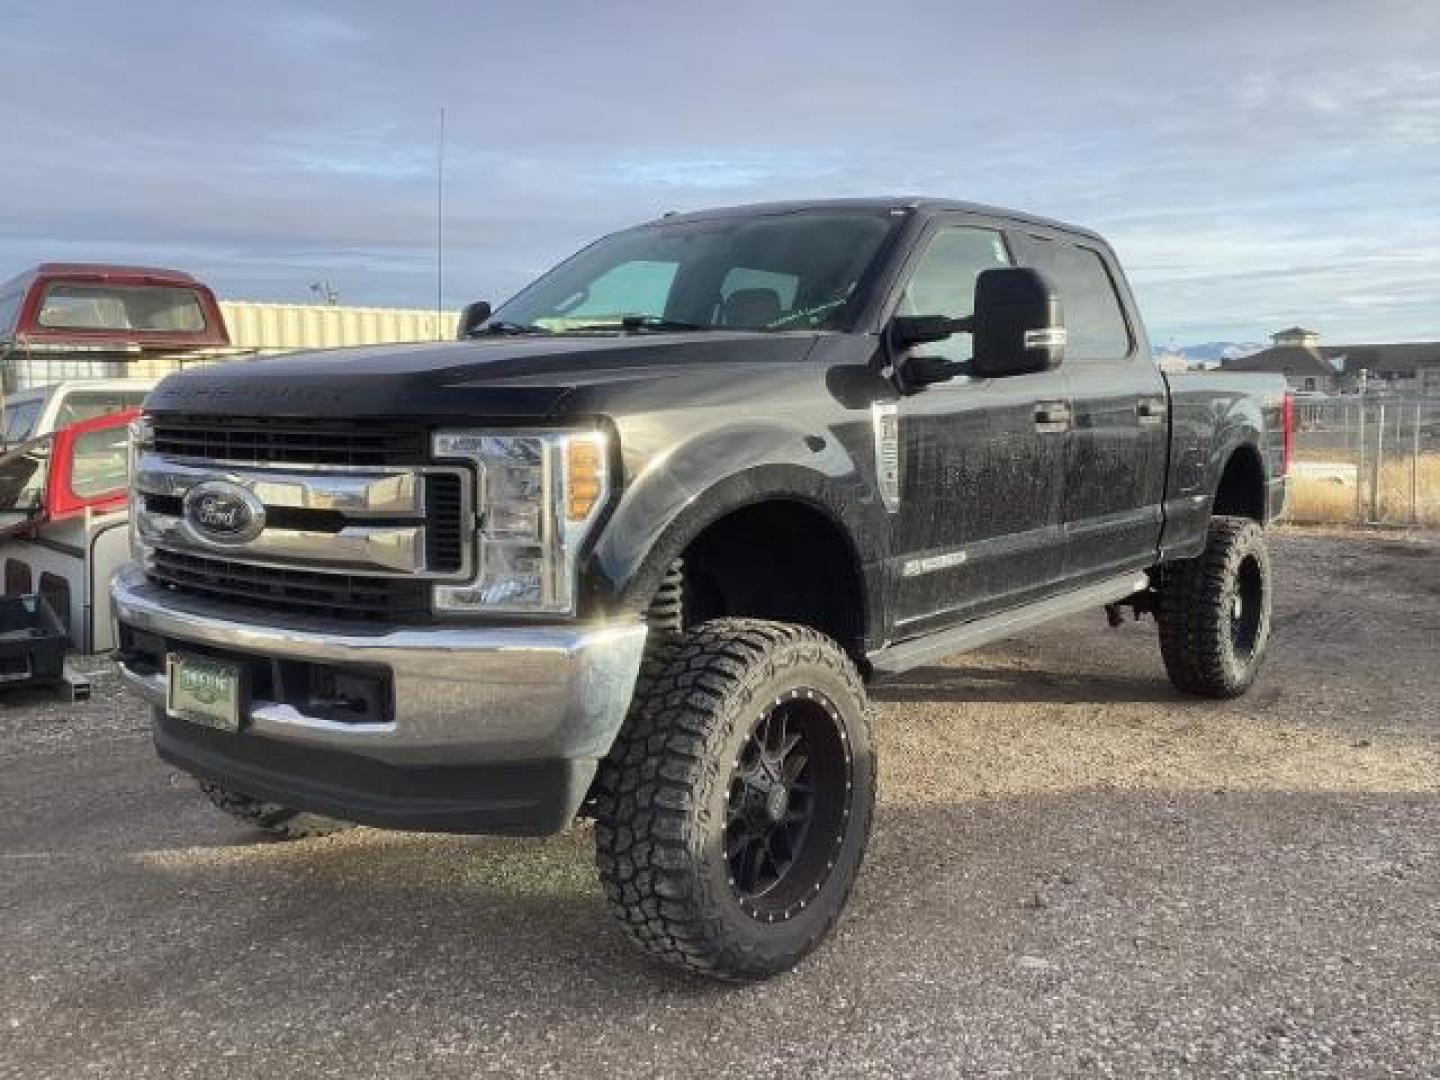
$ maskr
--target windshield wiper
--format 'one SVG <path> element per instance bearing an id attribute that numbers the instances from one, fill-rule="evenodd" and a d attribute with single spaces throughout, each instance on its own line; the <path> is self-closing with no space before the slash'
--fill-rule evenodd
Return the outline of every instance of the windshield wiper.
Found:
<path id="1" fill-rule="evenodd" d="M 707 324 L 700 324 L 650 315 L 638 314 L 627 314 L 612 322 L 589 322 L 563 329 L 563 333 L 582 333 L 596 331 L 604 332 L 613 331 L 639 331 L 643 330 L 662 331 L 708 331 L 720 328 Z"/>
<path id="2" fill-rule="evenodd" d="M 715 329 L 713 326 L 649 315 L 624 315 L 621 320 L 622 327 L 627 330 L 638 330 L 643 329 L 681 331 L 701 331 Z"/>
<path id="3" fill-rule="evenodd" d="M 532 324 L 519 323 L 502 320 L 492 320 L 484 325 L 479 332 L 470 336 L 517 334 L 547 334 L 552 332 L 544 327 Z"/>

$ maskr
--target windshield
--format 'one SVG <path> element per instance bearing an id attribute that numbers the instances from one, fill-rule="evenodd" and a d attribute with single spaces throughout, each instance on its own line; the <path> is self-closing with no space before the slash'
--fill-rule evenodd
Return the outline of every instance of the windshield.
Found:
<path id="1" fill-rule="evenodd" d="M 538 279 L 496 312 L 491 326 L 518 328 L 536 327 L 552 332 L 604 329 L 675 329 L 845 329 L 853 317 L 853 304 L 885 240 L 900 219 L 883 210 L 819 210 L 660 223 L 606 237 Z"/>

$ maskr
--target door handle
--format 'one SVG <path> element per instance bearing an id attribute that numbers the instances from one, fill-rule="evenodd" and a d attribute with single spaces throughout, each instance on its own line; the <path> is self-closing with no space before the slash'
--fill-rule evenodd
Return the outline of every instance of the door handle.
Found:
<path id="1" fill-rule="evenodd" d="M 1165 415 L 1165 404 L 1163 399 L 1157 398 L 1142 398 L 1137 401 L 1136 408 L 1138 418 L 1141 423 L 1157 423 L 1163 420 Z"/>
<path id="2" fill-rule="evenodd" d="M 1046 401 L 1036 403 L 1034 415 L 1035 424 L 1037 429 L 1043 431 L 1061 431 L 1068 430 L 1071 422 L 1071 412 L 1069 404 L 1063 401 Z"/>

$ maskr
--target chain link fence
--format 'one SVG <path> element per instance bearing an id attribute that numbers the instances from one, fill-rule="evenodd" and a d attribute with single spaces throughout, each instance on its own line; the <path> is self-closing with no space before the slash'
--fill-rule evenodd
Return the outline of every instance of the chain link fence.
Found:
<path id="1" fill-rule="evenodd" d="M 1300 396 L 1295 399 L 1295 438 L 1289 518 L 1297 521 L 1440 526 L 1440 397 L 1369 397 L 1342 395 L 1338 396 Z"/>

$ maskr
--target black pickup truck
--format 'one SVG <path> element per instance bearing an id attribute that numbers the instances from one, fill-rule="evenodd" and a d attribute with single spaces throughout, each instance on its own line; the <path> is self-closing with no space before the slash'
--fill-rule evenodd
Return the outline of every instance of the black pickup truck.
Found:
<path id="1" fill-rule="evenodd" d="M 1270 637 L 1271 581 L 1263 527 L 1284 510 L 1290 409 L 1279 377 L 1161 374 L 1114 253 L 1099 235 L 1024 214 L 935 199 L 870 199 L 753 206 L 670 216 L 596 241 L 494 311 L 472 304 L 455 342 L 349 350 L 225 364 L 169 377 L 150 396 L 133 436 L 133 560 L 112 585 L 123 673 L 152 704 L 158 754 L 195 777 L 218 806 L 281 837 L 311 836 L 353 822 L 400 829 L 545 834 L 591 815 L 609 904 L 633 939 L 658 956 L 716 977 L 753 980 L 788 968 L 826 936 L 854 884 L 871 825 L 875 783 L 866 683 L 1082 610 L 1154 615 L 1165 669 L 1180 691 L 1225 698 L 1250 686 Z"/>

